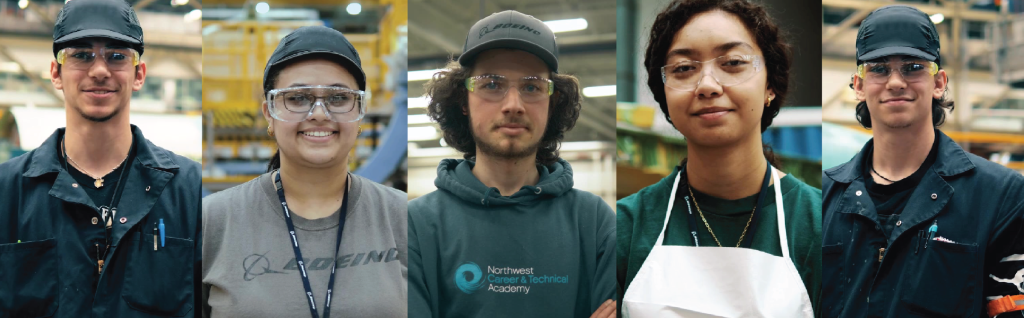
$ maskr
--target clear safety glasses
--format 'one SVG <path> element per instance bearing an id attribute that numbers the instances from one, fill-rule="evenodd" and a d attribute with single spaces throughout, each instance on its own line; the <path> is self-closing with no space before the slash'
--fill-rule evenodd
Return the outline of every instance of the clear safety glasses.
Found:
<path id="1" fill-rule="evenodd" d="M 904 61 L 889 63 L 877 63 L 867 62 L 860 65 L 857 70 L 857 75 L 869 83 L 876 84 L 883 84 L 889 81 L 891 74 L 899 72 L 906 83 L 917 83 L 932 78 L 939 70 L 938 66 L 935 62 L 922 60 L 916 61 Z"/>
<path id="2" fill-rule="evenodd" d="M 365 115 L 365 92 L 336 86 L 302 86 L 277 89 L 272 90 L 267 93 L 267 100 L 269 112 L 274 119 L 286 122 L 299 122 L 304 121 L 313 115 L 317 105 L 322 107 L 327 117 L 332 121 L 341 123 L 358 121 Z"/>
<path id="3" fill-rule="evenodd" d="M 108 69 L 118 71 L 122 71 L 132 69 L 139 64 L 140 57 L 138 52 L 130 48 L 102 48 L 98 49 L 92 48 L 81 48 L 69 47 L 60 50 L 57 55 L 57 62 L 65 67 L 76 70 L 86 70 L 90 69 L 98 58 L 103 61 Z"/>
<path id="4" fill-rule="evenodd" d="M 516 87 L 522 101 L 526 103 L 536 103 L 544 100 L 553 94 L 554 87 L 551 80 L 538 77 L 525 77 L 521 78 L 516 81 L 511 80 L 501 75 L 495 75 L 483 75 L 467 78 L 465 84 L 467 89 L 471 92 L 490 102 L 500 102 L 505 96 L 512 86 Z"/>
<path id="5" fill-rule="evenodd" d="M 676 90 L 685 91 L 695 90 L 704 77 L 706 65 L 710 64 L 710 76 L 716 80 L 718 84 L 724 87 L 737 85 L 747 81 L 764 68 L 761 56 L 753 55 L 727 55 L 706 61 L 699 61 L 683 60 L 674 64 L 666 65 L 661 68 L 661 76 L 665 85 Z"/>

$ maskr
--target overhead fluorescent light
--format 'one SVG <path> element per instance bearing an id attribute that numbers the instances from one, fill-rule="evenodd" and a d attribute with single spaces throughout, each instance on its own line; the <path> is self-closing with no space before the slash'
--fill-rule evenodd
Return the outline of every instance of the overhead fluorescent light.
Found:
<path id="1" fill-rule="evenodd" d="M 258 13 L 263 14 L 269 12 L 269 4 L 265 2 L 260 2 L 255 5 L 255 11 Z"/>
<path id="2" fill-rule="evenodd" d="M 18 2 L 18 6 L 20 9 L 24 9 L 28 7 L 29 1 L 27 0 L 19 0 Z"/>
<path id="3" fill-rule="evenodd" d="M 197 9 L 195 9 L 184 15 L 184 19 L 186 22 L 190 22 L 199 20 L 202 18 L 202 14 L 201 10 Z"/>
<path id="4" fill-rule="evenodd" d="M 351 15 L 358 15 L 361 11 L 361 5 L 358 3 L 353 2 L 355 3 L 350 3 L 346 8 L 347 13 Z"/>
<path id="5" fill-rule="evenodd" d="M 605 85 L 603 86 L 594 86 L 583 88 L 582 92 L 585 97 L 593 97 L 612 96 L 616 95 L 616 85 Z"/>
<path id="6" fill-rule="evenodd" d="M 427 124 L 433 123 L 432 122 L 429 116 L 424 114 L 419 114 L 417 115 L 409 115 L 408 118 L 408 125 Z"/>
<path id="7" fill-rule="evenodd" d="M 434 140 L 438 139 L 438 133 L 436 129 L 432 126 L 422 126 L 418 127 L 408 127 L 408 141 L 421 141 Z"/>
<path id="8" fill-rule="evenodd" d="M 408 108 L 425 108 L 427 107 L 429 103 L 429 99 L 427 97 L 423 96 L 424 97 L 418 97 L 408 98 Z"/>
<path id="9" fill-rule="evenodd" d="M 412 82 L 413 81 L 420 81 L 427 80 L 431 79 L 434 74 L 438 72 L 442 71 L 442 69 L 434 69 L 430 70 L 426 70 L 412 71 L 408 72 L 408 81 Z"/>
<path id="10" fill-rule="evenodd" d="M 551 29 L 553 33 L 567 32 L 572 31 L 584 30 L 588 27 L 588 23 L 586 19 L 580 18 L 576 18 L 574 19 L 556 20 L 546 21 L 543 22 Z"/>

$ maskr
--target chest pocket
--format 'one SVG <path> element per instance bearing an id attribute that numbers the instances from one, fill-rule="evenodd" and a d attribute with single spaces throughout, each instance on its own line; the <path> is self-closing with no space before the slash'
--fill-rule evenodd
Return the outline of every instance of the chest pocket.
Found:
<path id="1" fill-rule="evenodd" d="M 8 244 L 0 244 L 0 316 L 7 317 L 8 313 L 13 317 L 50 317 L 56 312 L 57 306 L 59 278 L 56 271 L 58 261 L 56 240 L 51 238 L 46 240 Z"/>
<path id="2" fill-rule="evenodd" d="M 978 287 L 975 281 L 969 278 L 978 276 L 976 263 L 978 246 L 974 244 L 964 244 L 943 242 L 914 237 L 913 244 L 922 244 L 921 253 L 910 257 L 915 260 L 909 263 L 902 276 L 909 279 L 902 291 L 902 301 L 909 312 L 900 316 L 921 317 L 964 317 L 971 304 L 971 297 Z M 928 248 L 923 248 L 927 240 Z"/>
<path id="3" fill-rule="evenodd" d="M 183 316 L 193 308 L 194 283 L 193 273 L 194 244 L 193 240 L 169 237 L 165 237 L 165 245 L 153 251 L 154 242 L 152 234 L 140 234 L 136 232 L 131 240 L 129 260 L 125 275 L 122 297 L 132 309 L 150 314 L 168 316 Z"/>

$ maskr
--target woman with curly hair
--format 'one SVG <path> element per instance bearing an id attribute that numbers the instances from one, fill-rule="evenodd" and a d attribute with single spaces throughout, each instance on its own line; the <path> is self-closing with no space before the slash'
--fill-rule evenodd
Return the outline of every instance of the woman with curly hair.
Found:
<path id="1" fill-rule="evenodd" d="M 622 312 L 631 317 L 811 317 L 820 294 L 821 244 L 821 191 L 775 169 L 780 163 L 760 138 L 781 108 L 789 88 L 790 48 L 763 7 L 745 0 L 676 0 L 662 11 L 652 26 L 644 62 L 651 91 L 669 122 L 687 138 L 687 156 L 670 176 L 617 202 L 617 275 L 623 298 Z"/>
<path id="2" fill-rule="evenodd" d="M 438 190 L 409 202 L 409 317 L 591 317 L 607 317 L 615 314 L 614 245 L 614 219 L 611 207 L 595 194 L 573 189 L 573 174 L 569 163 L 558 157 L 559 142 L 579 117 L 581 96 L 577 78 L 558 72 L 557 48 L 552 31 L 536 18 L 514 11 L 503 11 L 478 21 L 470 30 L 463 54 L 426 84 L 429 116 L 439 124 L 448 145 L 463 153 L 465 159 L 444 159 L 439 165 L 435 182 Z"/>

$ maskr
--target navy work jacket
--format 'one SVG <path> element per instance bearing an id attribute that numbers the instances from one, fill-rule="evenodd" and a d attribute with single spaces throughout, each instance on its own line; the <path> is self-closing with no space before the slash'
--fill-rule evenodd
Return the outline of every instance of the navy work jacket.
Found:
<path id="1" fill-rule="evenodd" d="M 873 139 L 849 162 L 823 172 L 823 250 L 822 317 L 987 317 L 987 304 L 990 299 L 1023 293 L 1020 279 L 1024 273 L 1024 177 L 1019 173 L 965 151 L 939 130 L 934 130 L 939 142 L 936 159 L 910 196 L 891 234 L 886 238 L 878 220 L 874 204 L 865 187 L 863 159 L 873 146 Z M 929 240 L 927 233 L 932 224 L 937 224 L 936 237 L 944 240 Z M 1021 317 L 1020 311 L 998 316 Z"/>
<path id="2" fill-rule="evenodd" d="M 112 224 L 111 239 L 102 274 L 97 271 L 97 246 L 106 244 L 106 233 L 99 209 L 62 164 L 60 145 L 65 129 L 59 129 L 38 148 L 0 165 L 0 317 L 194 317 L 201 277 L 201 175 L 198 163 L 156 146 L 144 138 L 138 127 L 131 125 L 135 141 L 135 159 L 127 164 L 130 171 L 122 186 L 123 191 Z M 162 218 L 165 228 L 164 246 L 154 250 L 154 227 Z"/>

